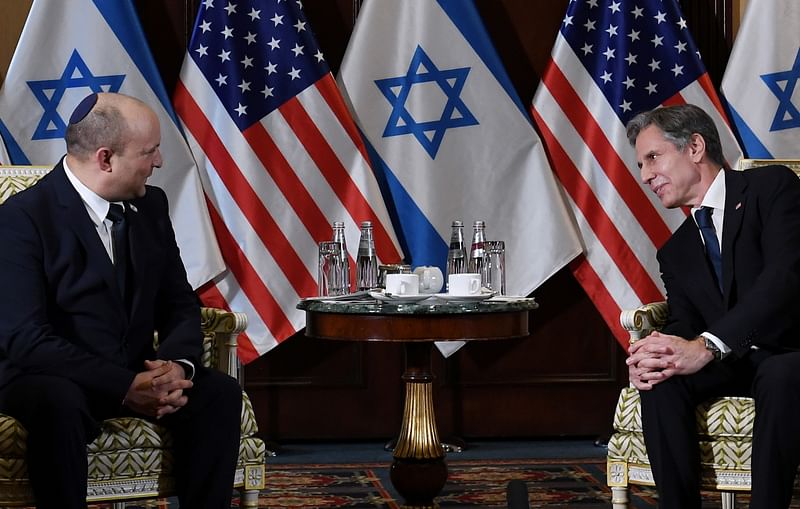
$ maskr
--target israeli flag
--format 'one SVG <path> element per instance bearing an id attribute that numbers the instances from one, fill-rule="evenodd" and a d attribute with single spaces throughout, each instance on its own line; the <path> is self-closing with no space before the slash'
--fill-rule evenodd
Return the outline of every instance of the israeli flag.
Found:
<path id="1" fill-rule="evenodd" d="M 0 165 L 6 165 L 11 164 L 11 160 L 8 154 L 3 140 L 7 135 L 4 134 L 6 130 L 4 125 L 0 121 Z"/>
<path id="2" fill-rule="evenodd" d="M 64 134 L 69 116 L 79 101 L 92 92 L 119 92 L 136 97 L 149 105 L 159 116 L 161 127 L 161 150 L 164 161 L 163 168 L 155 171 L 148 183 L 164 188 L 170 200 L 171 215 L 182 257 L 192 286 L 196 288 L 220 273 L 225 268 L 211 225 L 197 169 L 188 146 L 177 125 L 174 112 L 148 47 L 131 0 L 34 0 L 0 94 L 0 129 L 13 164 L 55 165 L 65 153 Z"/>
<path id="3" fill-rule="evenodd" d="M 468 244 L 473 220 L 486 221 L 486 240 L 504 240 L 506 245 L 507 293 L 526 296 L 582 251 L 577 233 L 527 111 L 516 94 L 471 0 L 367 0 L 363 5 L 346 52 L 338 81 L 343 94 L 367 140 L 379 176 L 385 180 L 385 201 L 395 214 L 396 228 L 412 265 L 435 265 L 445 268 L 452 220 L 463 220 Z"/>
<path id="4" fill-rule="evenodd" d="M 751 158 L 800 158 L 800 62 L 800 3 L 796 0 L 762 0 L 749 3 L 736 39 L 722 83 L 722 91 L 730 109 L 731 116 L 747 156 Z"/>

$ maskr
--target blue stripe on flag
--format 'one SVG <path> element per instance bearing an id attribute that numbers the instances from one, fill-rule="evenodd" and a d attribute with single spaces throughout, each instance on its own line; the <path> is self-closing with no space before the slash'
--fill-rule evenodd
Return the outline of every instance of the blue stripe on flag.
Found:
<path id="1" fill-rule="evenodd" d="M 12 163 L 16 165 L 31 165 L 30 161 L 24 152 L 18 144 L 4 123 L 0 119 L 0 136 L 5 144 L 5 146 Z"/>
<path id="2" fill-rule="evenodd" d="M 93 0 L 95 5 L 123 46 L 147 82 L 161 102 L 164 108 L 175 123 L 180 128 L 172 104 L 161 79 L 160 74 L 147 44 L 145 35 L 141 26 L 137 12 L 130 0 Z"/>
<path id="3" fill-rule="evenodd" d="M 773 157 L 767 148 L 750 128 L 744 119 L 729 102 L 727 104 L 729 113 L 737 129 L 746 157 L 750 158 L 765 159 L 772 159 Z"/>
<path id="4" fill-rule="evenodd" d="M 475 51 L 521 112 L 524 118 L 533 125 L 528 111 L 521 101 L 503 65 L 479 14 L 473 0 L 466 2 L 462 0 L 437 0 L 438 3 Z"/>
<path id="5" fill-rule="evenodd" d="M 442 261 L 447 259 L 448 245 L 435 229 L 425 215 L 366 137 L 363 137 L 375 175 L 382 192 L 386 206 L 403 252 L 407 254 L 406 262 L 413 267 L 424 265 L 432 265 L 439 266 L 444 274 L 445 268 Z"/>

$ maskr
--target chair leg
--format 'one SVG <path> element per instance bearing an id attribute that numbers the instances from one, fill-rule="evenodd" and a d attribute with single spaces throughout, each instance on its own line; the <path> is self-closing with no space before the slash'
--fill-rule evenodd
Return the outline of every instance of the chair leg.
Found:
<path id="1" fill-rule="evenodd" d="M 735 509 L 736 504 L 735 503 L 735 492 L 721 492 L 721 503 L 722 509 Z"/>
<path id="2" fill-rule="evenodd" d="M 124 502 L 112 502 L 112 509 L 125 509 L 126 505 L 126 502 L 122 501 Z"/>
<path id="3" fill-rule="evenodd" d="M 245 508 L 257 508 L 258 506 L 259 490 L 242 490 L 240 493 L 240 507 Z"/>
<path id="4" fill-rule="evenodd" d="M 621 487 L 611 487 L 612 495 L 612 501 L 611 499 L 613 509 L 627 509 L 629 500 L 628 499 L 628 489 L 626 485 Z"/>

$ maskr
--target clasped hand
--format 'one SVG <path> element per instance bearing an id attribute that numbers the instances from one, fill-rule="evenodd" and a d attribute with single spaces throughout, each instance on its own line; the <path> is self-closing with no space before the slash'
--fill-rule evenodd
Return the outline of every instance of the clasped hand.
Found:
<path id="1" fill-rule="evenodd" d="M 703 337 L 687 340 L 681 337 L 654 332 L 648 336 L 634 343 L 629 350 L 629 356 L 626 362 L 629 368 L 629 378 L 634 387 L 640 390 L 650 390 L 655 385 L 666 380 L 674 375 L 685 375 L 697 372 L 712 360 L 713 356 L 705 347 Z"/>
<path id="2" fill-rule="evenodd" d="M 192 387 L 192 381 L 185 378 L 185 372 L 183 366 L 176 362 L 160 360 L 151 361 L 147 360 L 145 364 L 145 371 L 138 373 L 135 377 L 125 397 L 124 404 L 138 413 L 158 418 L 177 411 L 188 402 L 188 397 L 182 392 Z"/>

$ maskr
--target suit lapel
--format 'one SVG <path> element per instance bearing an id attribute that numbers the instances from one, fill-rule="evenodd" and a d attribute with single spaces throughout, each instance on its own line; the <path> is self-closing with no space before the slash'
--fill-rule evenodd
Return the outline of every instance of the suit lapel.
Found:
<path id="1" fill-rule="evenodd" d="M 722 243 L 722 268 L 726 307 L 732 289 L 734 276 L 734 244 L 739 234 L 746 205 L 746 196 L 745 192 L 747 184 L 742 174 L 732 171 L 726 171 L 726 193 Z"/>
<path id="2" fill-rule="evenodd" d="M 135 311 L 138 307 L 142 294 L 142 285 L 147 279 L 147 271 L 149 266 L 147 262 L 147 258 L 148 250 L 153 246 L 155 241 L 152 236 L 152 232 L 150 232 L 144 223 L 143 218 L 136 204 L 127 204 L 128 210 L 127 214 L 131 270 L 130 279 L 133 293 L 131 307 L 131 316 L 133 316 Z"/>
<path id="3" fill-rule="evenodd" d="M 705 253 L 705 249 L 701 240 L 699 231 L 693 219 L 689 217 L 673 235 L 678 255 L 674 257 L 679 274 L 685 274 L 682 280 L 694 282 L 692 286 L 702 293 L 704 298 L 714 302 L 721 302 L 722 298 L 710 264 Z"/>
<path id="4" fill-rule="evenodd" d="M 100 273 L 110 290 L 111 298 L 117 305 L 123 323 L 127 323 L 127 315 L 122 297 L 118 287 L 113 265 L 81 198 L 67 178 L 63 166 L 60 162 L 53 171 L 53 187 L 57 202 L 63 210 L 65 225 L 71 229 L 84 247 L 91 262 L 87 264 L 87 269 Z"/>

